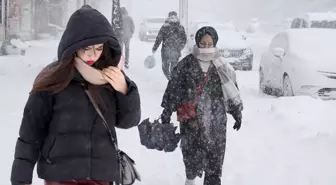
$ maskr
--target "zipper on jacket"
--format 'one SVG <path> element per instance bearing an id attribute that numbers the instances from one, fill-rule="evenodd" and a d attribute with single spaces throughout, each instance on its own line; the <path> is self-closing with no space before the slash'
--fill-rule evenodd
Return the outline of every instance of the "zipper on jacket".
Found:
<path id="1" fill-rule="evenodd" d="M 57 135 L 52 142 L 52 143 L 49 150 L 48 151 L 46 158 L 46 161 L 47 163 L 52 165 L 52 161 L 50 159 L 50 154 L 52 150 L 54 147 L 56 141 Z"/>
<path id="2" fill-rule="evenodd" d="M 92 163 L 92 131 L 93 123 L 90 124 L 90 129 L 89 144 L 89 151 L 90 149 L 89 153 L 90 151 L 89 164 L 89 177 L 88 175 L 89 179 L 87 180 L 91 180 Z"/>
<path id="3" fill-rule="evenodd" d="M 87 180 L 91 180 L 92 163 L 92 130 L 93 124 L 95 121 L 95 119 L 93 119 L 91 125 L 90 123 L 89 139 L 89 159 L 88 163 L 89 169 L 88 175 L 86 179 Z M 87 86 L 83 83 L 80 84 L 83 85 L 84 89 L 84 90 L 88 90 Z M 87 97 L 89 100 L 89 101 L 91 100 Z"/>

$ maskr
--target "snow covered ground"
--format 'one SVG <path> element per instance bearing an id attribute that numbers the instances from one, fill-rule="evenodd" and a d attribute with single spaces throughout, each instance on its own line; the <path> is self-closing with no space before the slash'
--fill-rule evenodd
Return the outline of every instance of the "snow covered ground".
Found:
<path id="1" fill-rule="evenodd" d="M 258 89 L 258 72 L 259 56 L 269 43 L 269 39 L 260 39 L 250 40 L 256 54 L 254 70 L 249 72 L 237 72 L 240 87 L 245 106 L 242 130 L 237 132 L 232 129 L 234 119 L 229 119 L 228 128 L 227 150 L 223 170 L 223 184 L 242 185 L 336 185 L 336 117 L 333 113 L 336 107 L 336 101 L 322 101 L 307 97 L 276 98 L 264 95 L 260 96 Z M 22 115 L 23 107 L 25 105 L 32 82 L 41 68 L 52 61 L 56 54 L 57 40 L 31 42 L 32 47 L 27 52 L 27 56 L 12 56 L 0 57 L 0 82 L 1 86 L 0 99 L 0 146 L 2 146 L 0 177 L 3 181 L 2 185 L 9 185 L 10 172 L 15 144 Z M 118 130 L 118 135 L 121 147 L 135 159 L 143 180 L 136 184 L 157 185 L 173 185 L 184 184 L 184 169 L 180 149 L 170 154 L 147 149 L 140 145 L 137 128 L 128 130 Z M 151 54 L 152 43 L 143 43 L 134 38 L 131 44 L 131 55 L 130 68 L 126 73 L 138 84 L 141 95 L 142 107 L 142 118 L 156 119 L 160 114 L 162 110 L 160 106 L 162 96 L 167 82 L 161 71 L 160 54 L 156 54 L 158 63 L 154 69 L 149 70 L 144 68 L 143 62 L 146 56 Z M 35 175 L 33 185 L 43 185 L 42 181 Z M 198 178 L 197 183 L 202 185 L 202 180 Z"/>

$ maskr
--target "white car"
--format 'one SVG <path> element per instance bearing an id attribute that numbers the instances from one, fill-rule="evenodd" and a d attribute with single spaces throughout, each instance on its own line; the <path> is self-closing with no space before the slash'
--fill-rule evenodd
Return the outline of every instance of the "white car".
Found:
<path id="1" fill-rule="evenodd" d="M 192 49 L 195 44 L 195 35 L 198 29 L 204 26 L 211 26 L 215 28 L 219 36 L 219 41 L 218 39 L 217 47 L 220 51 L 222 56 L 228 60 L 235 70 L 252 70 L 253 62 L 253 54 L 252 50 L 246 41 L 246 37 L 238 31 L 232 22 L 224 23 L 212 23 L 204 22 L 198 21 L 200 22 L 194 22 L 190 23 L 188 29 L 189 35 L 187 43 L 187 48 L 189 53 L 192 52 Z"/>
<path id="2" fill-rule="evenodd" d="M 261 91 L 267 94 L 273 94 L 279 96 L 310 95 L 314 97 L 318 97 L 322 99 L 336 99 L 336 54 L 334 46 L 336 42 L 336 30 L 332 29 L 318 29 L 310 28 L 308 29 L 290 29 L 276 35 L 271 42 L 268 51 L 263 54 L 260 61 L 259 76 L 260 91 Z"/>
<path id="3" fill-rule="evenodd" d="M 159 17 L 154 17 L 152 18 L 147 18 L 142 21 L 140 25 L 139 32 L 139 37 L 140 41 L 144 41 L 155 40 L 160 30 L 160 29 L 165 22 L 165 19 L 167 18 Z"/>
<path id="4" fill-rule="evenodd" d="M 306 13 L 302 16 L 294 19 L 293 20 L 291 24 L 291 28 L 293 29 L 312 28 L 327 28 L 336 29 L 336 13 L 334 12 L 315 12 L 313 13 Z"/>

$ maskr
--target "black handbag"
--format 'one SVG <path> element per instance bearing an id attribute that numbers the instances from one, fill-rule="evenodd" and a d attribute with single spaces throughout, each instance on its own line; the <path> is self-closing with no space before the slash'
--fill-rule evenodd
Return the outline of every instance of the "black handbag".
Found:
<path id="1" fill-rule="evenodd" d="M 120 182 L 117 183 L 119 184 L 126 185 L 130 185 L 134 184 L 135 180 L 141 181 L 141 179 L 140 175 L 136 169 L 134 160 L 131 158 L 124 152 L 118 148 L 118 145 L 112 134 L 112 132 L 99 107 L 96 102 L 92 97 L 89 91 L 85 89 L 85 91 L 93 105 L 96 111 L 101 118 L 104 126 L 108 132 L 111 138 L 111 140 L 117 152 L 117 156 L 119 164 L 120 172 Z"/>

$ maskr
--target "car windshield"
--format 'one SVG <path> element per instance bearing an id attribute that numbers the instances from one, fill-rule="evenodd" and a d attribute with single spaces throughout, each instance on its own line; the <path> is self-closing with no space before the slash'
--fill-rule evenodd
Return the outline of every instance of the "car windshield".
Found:
<path id="1" fill-rule="evenodd" d="M 312 28 L 336 28 L 336 14 L 332 12 L 320 12 L 316 13 L 310 13 L 306 14 L 306 17 L 308 21 L 309 19 L 311 29 Z"/>

